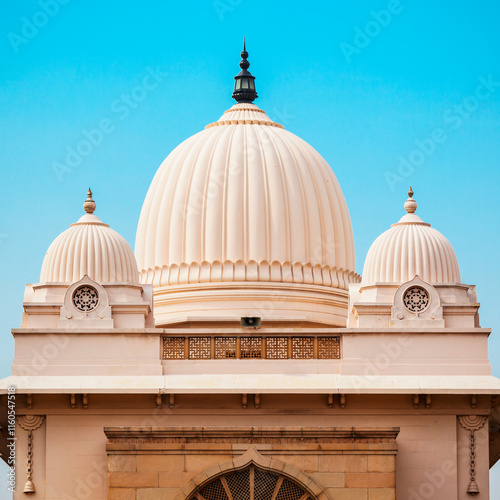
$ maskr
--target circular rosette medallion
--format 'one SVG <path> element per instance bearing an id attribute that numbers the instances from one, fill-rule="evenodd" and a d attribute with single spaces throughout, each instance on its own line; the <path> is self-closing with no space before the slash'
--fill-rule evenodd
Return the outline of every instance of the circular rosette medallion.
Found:
<path id="1" fill-rule="evenodd" d="M 403 296 L 403 302 L 405 307 L 410 311 L 416 313 L 420 313 L 426 310 L 430 303 L 430 298 L 428 292 L 424 288 L 416 286 L 412 286 L 406 290 Z"/>
<path id="2" fill-rule="evenodd" d="M 94 310 L 97 306 L 99 301 L 99 297 L 98 293 L 96 289 L 88 285 L 84 285 L 79 287 L 74 291 L 72 300 L 75 307 L 80 311 L 85 312 L 89 312 Z"/>

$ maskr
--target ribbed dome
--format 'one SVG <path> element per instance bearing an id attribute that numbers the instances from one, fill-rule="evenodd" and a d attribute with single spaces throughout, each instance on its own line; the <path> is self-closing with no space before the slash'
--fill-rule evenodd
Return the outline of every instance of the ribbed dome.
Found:
<path id="1" fill-rule="evenodd" d="M 398 223 L 392 225 L 391 228 L 378 237 L 369 249 L 365 262 L 362 277 L 362 283 L 369 284 L 380 282 L 402 283 L 411 280 L 417 275 L 423 280 L 430 283 L 460 283 L 460 275 L 458 263 L 454 250 L 448 240 L 438 231 L 433 228 L 414 213 L 418 204 L 412 199 L 413 193 L 410 187 L 409 198 L 404 205 L 408 213 L 402 217 Z"/>
<path id="2" fill-rule="evenodd" d="M 58 236 L 50 246 L 44 259 L 41 272 L 40 282 L 74 283 L 86 275 L 98 283 L 139 283 L 137 264 L 132 249 L 125 239 L 92 213 L 95 208 L 89 189 L 89 196 L 84 205 L 87 213 L 69 228 Z"/>
<path id="3" fill-rule="evenodd" d="M 137 231 L 136 254 L 142 281 L 158 286 L 194 283 L 231 281 L 288 281 L 296 283 L 311 283 L 346 289 L 349 282 L 360 280 L 354 272 L 355 264 L 353 236 L 348 210 L 338 182 L 327 162 L 308 144 L 273 121 L 253 103 L 239 103 L 224 113 L 220 119 L 178 146 L 161 165 L 152 182 L 143 206 Z"/>

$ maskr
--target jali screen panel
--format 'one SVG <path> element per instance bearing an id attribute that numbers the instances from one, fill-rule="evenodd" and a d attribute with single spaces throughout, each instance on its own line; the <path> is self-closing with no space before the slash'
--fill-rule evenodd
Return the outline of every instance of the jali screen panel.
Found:
<path id="1" fill-rule="evenodd" d="M 251 466 L 242 470 L 229 472 L 203 485 L 191 496 L 189 500 L 313 500 L 313 496 L 309 493 L 301 486 L 285 476 L 272 472 L 264 470 L 254 466 Z"/>
<path id="2" fill-rule="evenodd" d="M 195 360 L 210 359 L 271 359 L 275 360 L 286 359 L 341 359 L 340 336 L 266 336 L 191 336 L 187 337 L 163 336 L 163 359 L 170 360 L 191 359 Z"/>

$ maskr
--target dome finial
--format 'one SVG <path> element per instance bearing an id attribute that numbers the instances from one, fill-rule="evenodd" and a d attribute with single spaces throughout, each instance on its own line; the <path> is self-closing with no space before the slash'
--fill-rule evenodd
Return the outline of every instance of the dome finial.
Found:
<path id="1" fill-rule="evenodd" d="M 96 206 L 96 204 L 92 197 L 92 192 L 90 188 L 90 186 L 87 193 L 87 198 L 83 205 L 84 211 L 88 214 L 93 214 L 95 210 Z"/>
<path id="2" fill-rule="evenodd" d="M 246 103 L 252 103 L 258 96 L 255 89 L 255 84 L 254 82 L 255 78 L 248 70 L 250 64 L 247 59 L 249 54 L 246 50 L 246 43 L 244 37 L 243 49 L 240 55 L 242 59 L 239 64 L 241 70 L 239 74 L 234 77 L 235 81 L 234 90 L 232 96 L 239 104 L 241 102 Z"/>
<path id="3" fill-rule="evenodd" d="M 411 186 L 410 187 L 408 193 L 409 198 L 405 201 L 404 207 L 407 213 L 411 214 L 415 213 L 415 212 L 417 208 L 417 204 L 415 200 L 413 198 L 414 193 Z"/>

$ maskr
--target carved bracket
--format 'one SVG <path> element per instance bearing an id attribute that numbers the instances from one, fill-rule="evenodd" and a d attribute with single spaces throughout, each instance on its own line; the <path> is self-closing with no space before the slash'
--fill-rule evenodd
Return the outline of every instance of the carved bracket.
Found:
<path id="1" fill-rule="evenodd" d="M 260 394 L 255 394 L 254 397 L 254 407 L 258 409 L 259 407 L 260 409 L 260 400 L 261 402 Z"/>

